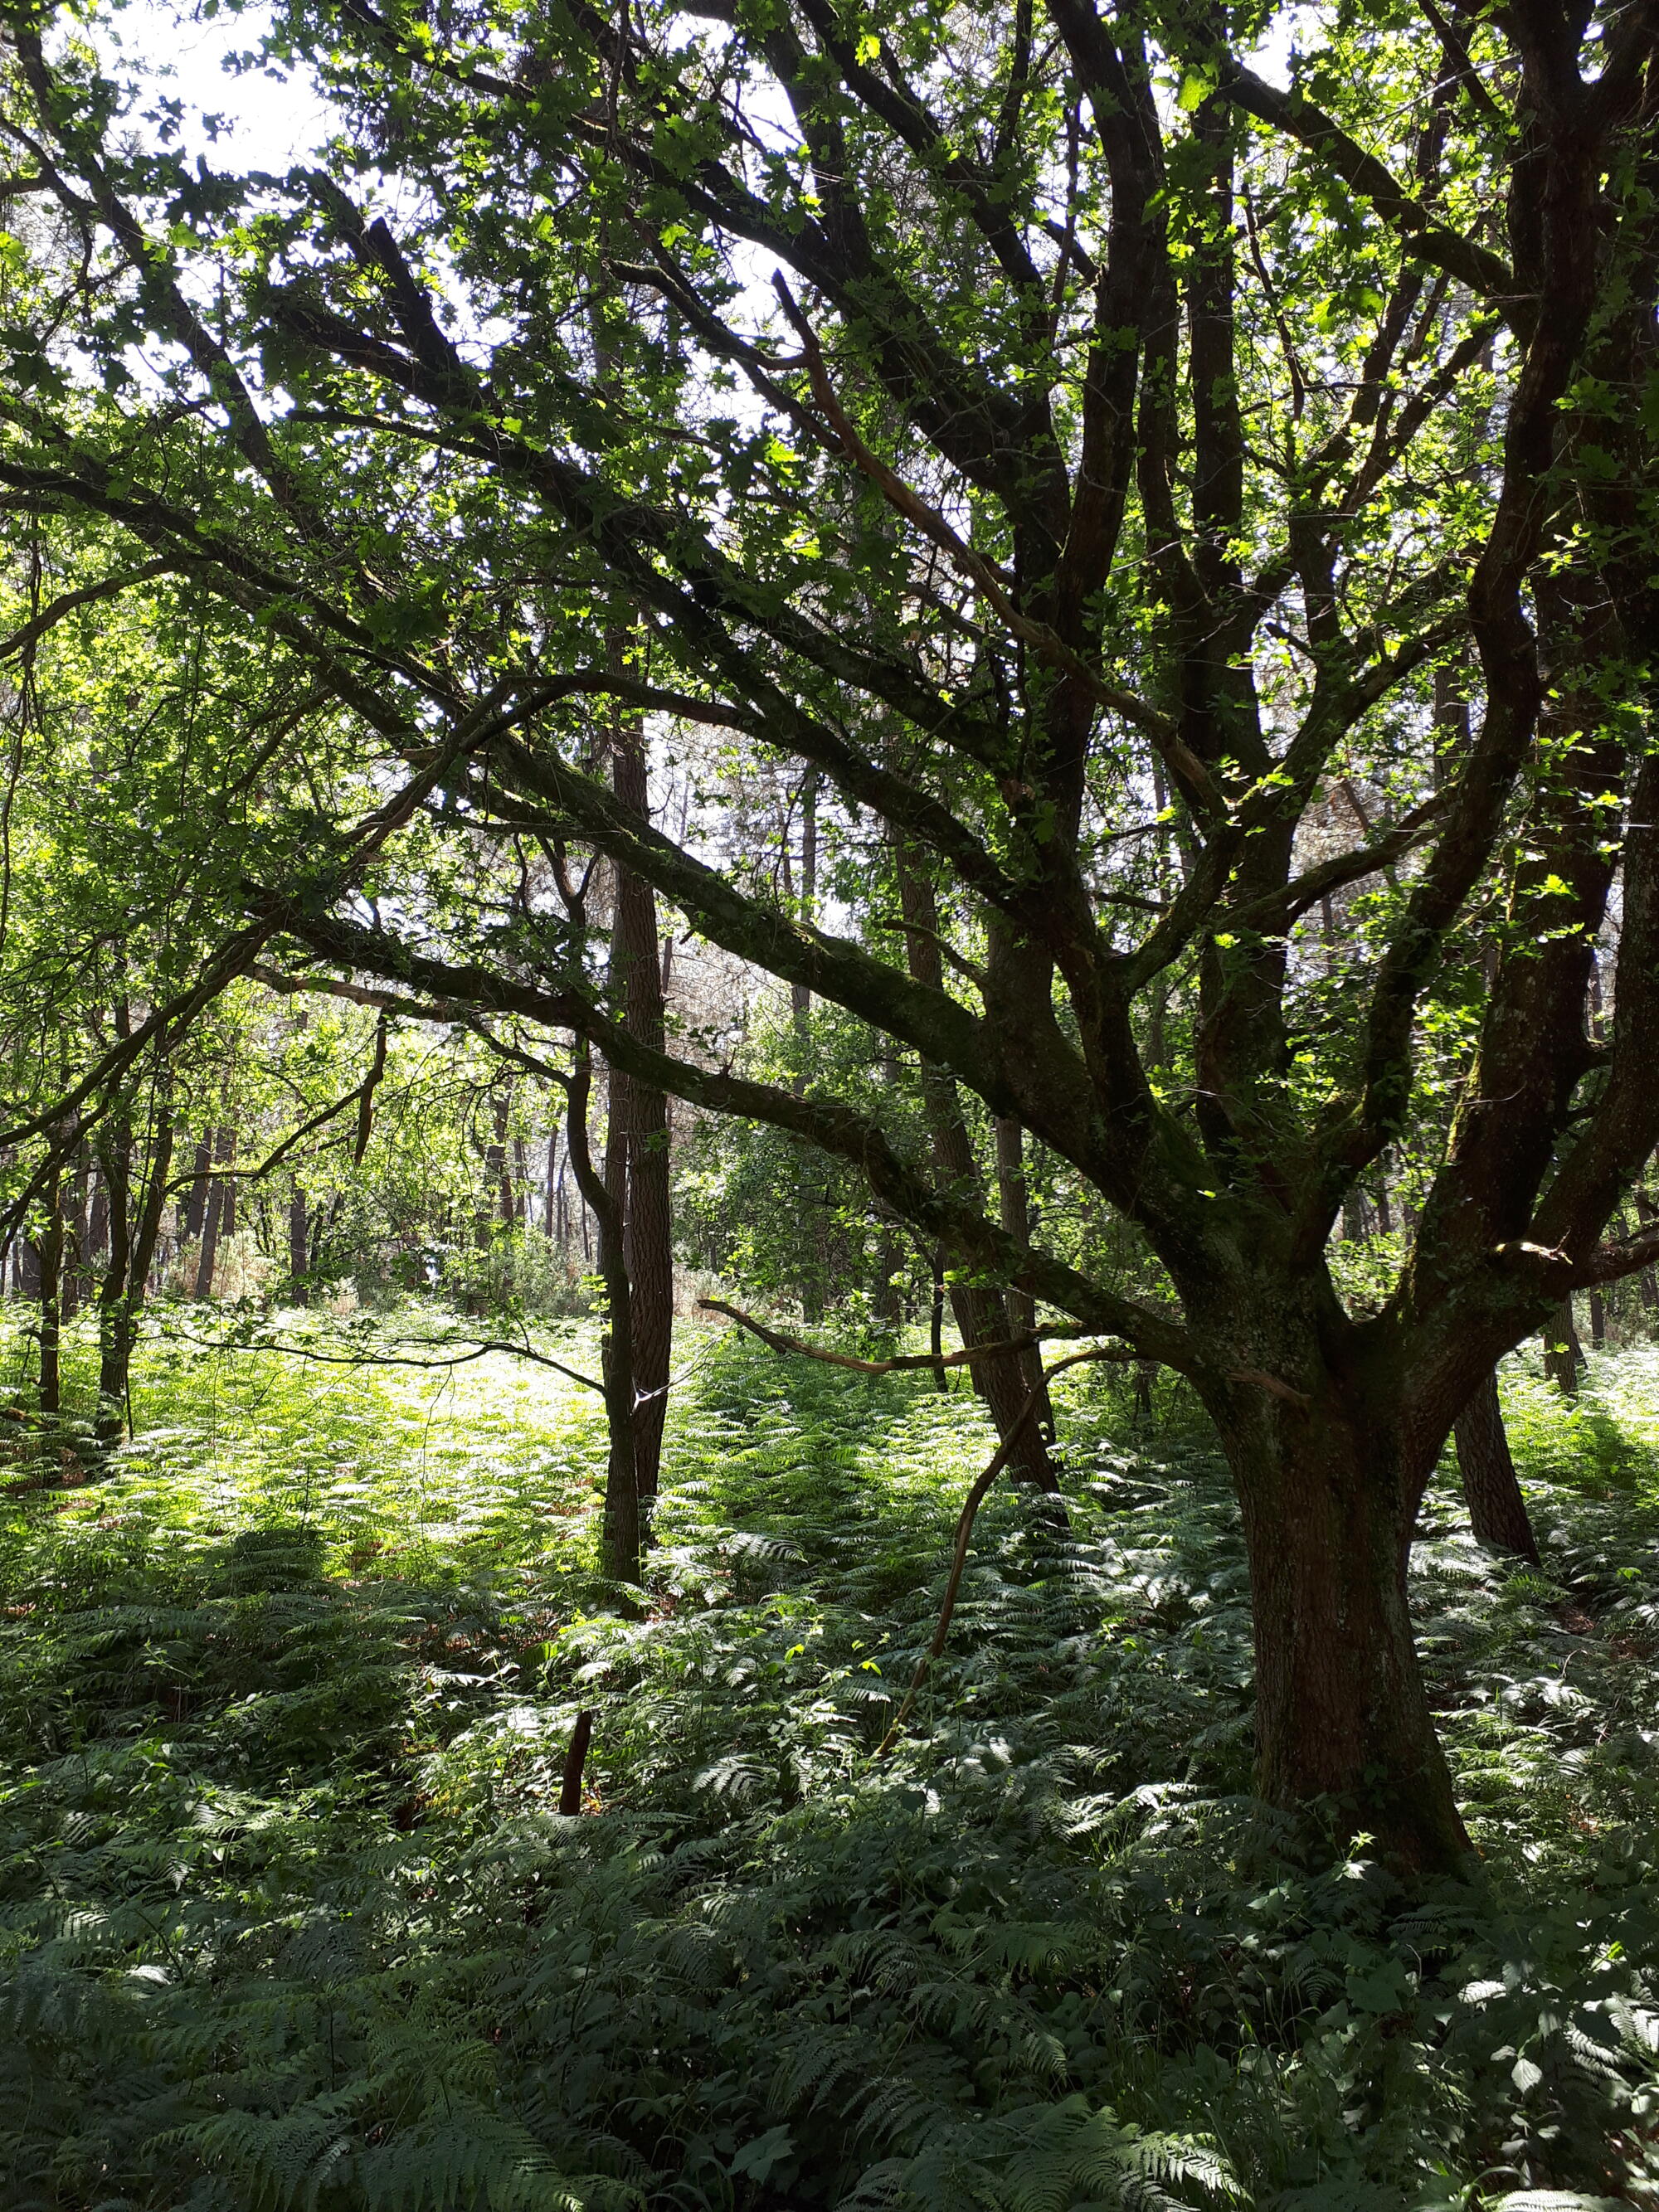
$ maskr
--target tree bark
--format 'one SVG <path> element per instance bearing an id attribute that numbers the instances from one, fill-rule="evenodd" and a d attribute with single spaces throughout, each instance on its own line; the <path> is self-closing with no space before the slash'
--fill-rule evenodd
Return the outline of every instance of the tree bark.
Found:
<path id="1" fill-rule="evenodd" d="M 228 1236 L 234 1217 L 229 1185 L 222 1176 L 212 1176 L 208 1190 L 201 1233 L 202 1238 L 192 1296 L 198 1301 L 211 1297 L 221 1236 Z M 217 1131 L 215 1147 L 218 1164 L 228 1167 L 234 1160 L 235 1142 L 234 1132 L 223 1127 Z"/>
<path id="2" fill-rule="evenodd" d="M 41 1415 L 54 1419 L 61 1410 L 61 1342 L 63 1266 L 64 1232 L 62 1204 L 61 1170 L 52 1174 L 44 1194 L 47 1219 L 38 1246 L 40 1308 L 38 1403 Z"/>
<path id="3" fill-rule="evenodd" d="M 196 1146 L 192 1176 L 181 1205 L 181 1241 L 193 1241 L 203 1234 L 209 1200 L 213 1152 L 211 1139 L 204 1136 Z"/>
<path id="4" fill-rule="evenodd" d="M 131 1161 L 130 1129 L 122 1127 L 106 1156 L 111 1193 L 111 1255 L 99 1301 L 100 1382 L 94 1436 L 100 1451 L 107 1452 L 127 1431 L 132 1346 L 161 1230 L 173 1142 L 173 1125 L 165 1110 L 158 1109 L 154 1120 L 149 1168 L 137 1223 L 131 1224 Z"/>
<path id="5" fill-rule="evenodd" d="M 289 1253 L 290 1290 L 294 1303 L 301 1307 L 308 1304 L 309 1231 L 306 1194 L 297 1174 L 293 1179 L 289 1210 Z"/>
<path id="6" fill-rule="evenodd" d="M 586 1121 L 591 1088 L 591 1058 L 582 1047 L 568 1094 L 567 1147 L 578 1188 L 594 1217 L 598 1234 L 599 1272 L 605 1287 L 608 1324 L 602 1345 L 602 1366 L 608 1437 L 607 1468 L 601 1531 L 602 1565 L 606 1574 L 617 1581 L 637 1585 L 641 1575 L 643 1528 L 636 1466 L 636 1386 L 634 1360 L 632 1300 L 621 1210 L 605 1179 L 595 1168 L 589 1146 Z"/>
<path id="7" fill-rule="evenodd" d="M 1544 1371 L 1570 1399 L 1577 1397 L 1580 1371 L 1585 1363 L 1582 1343 L 1577 1330 L 1571 1300 L 1570 1296 L 1550 1318 L 1543 1331 L 1545 1346 Z"/>
<path id="8" fill-rule="evenodd" d="M 1024 1167 L 1024 1132 L 1018 1120 L 999 1116 L 995 1127 L 1000 1222 L 1023 1252 L 1030 1251 L 1031 1227 L 1028 1183 Z M 1044 1375 L 1042 1349 L 1034 1345 L 1018 1357 L 1021 1379 L 1026 1391 L 1038 1394 L 1034 1421 L 1046 1445 L 1052 1445 L 1056 1433 L 1054 1416 Z M 1015 1337 L 1031 1334 L 1036 1328 L 1036 1301 L 1030 1293 L 1011 1285 L 1004 1296 L 1010 1331 Z"/>
<path id="9" fill-rule="evenodd" d="M 981 1178 L 955 1085 L 948 1075 L 923 1059 L 921 1070 L 922 1100 L 935 1168 L 941 1182 L 977 1207 L 982 1204 Z M 909 971 L 916 980 L 936 989 L 944 988 L 939 920 L 931 884 L 918 860 L 896 838 L 893 848 Z M 1004 1291 L 993 1283 L 958 1279 L 949 1285 L 952 1310 L 964 1347 L 1003 1341 L 1012 1333 Z M 975 1387 L 988 1404 L 1001 1443 L 1012 1437 L 1028 1398 L 1028 1385 L 1018 1355 L 974 1362 L 970 1370 Z M 1035 1420 L 1020 1428 L 1008 1461 L 1013 1476 L 1051 1494 L 1060 1491 L 1058 1476 L 1042 1431 Z"/>
<path id="10" fill-rule="evenodd" d="M 1511 1553 L 1537 1565 L 1540 1556 L 1513 1463 L 1499 1400 L 1495 1370 L 1490 1370 L 1455 1421 L 1454 1432 L 1457 1461 L 1475 1540 L 1485 1547 Z"/>
<path id="11" fill-rule="evenodd" d="M 621 1164 L 615 1182 L 607 1159 L 607 1184 L 621 1207 L 625 1259 L 631 1289 L 633 1374 L 638 1397 L 634 1422 L 636 1478 L 640 1497 L 648 1502 L 657 1496 L 672 1352 L 673 1294 L 672 1195 L 667 1103 L 662 1089 L 611 1070 L 607 1146 L 617 1145 Z M 643 878 L 621 865 L 615 867 L 611 981 L 629 1035 L 656 1052 L 665 1048 L 665 1009 L 654 892 Z M 642 822 L 648 819 L 648 779 L 644 734 L 636 717 L 618 714 L 612 732 L 612 786 L 617 798 Z"/>
<path id="12" fill-rule="evenodd" d="M 1368 1834 L 1395 1865 L 1426 1873 L 1464 1870 L 1471 1853 L 1418 1666 L 1407 1598 L 1407 1566 L 1416 1499 L 1403 1477 L 1400 1441 L 1383 1421 L 1318 1401 L 1299 1408 L 1262 1394 L 1262 1404 L 1232 1405 L 1222 1413 L 1223 1437 L 1238 1486 L 1252 1587 L 1255 1668 L 1258 1795 L 1296 1816 L 1322 1802 L 1344 1844 Z"/>

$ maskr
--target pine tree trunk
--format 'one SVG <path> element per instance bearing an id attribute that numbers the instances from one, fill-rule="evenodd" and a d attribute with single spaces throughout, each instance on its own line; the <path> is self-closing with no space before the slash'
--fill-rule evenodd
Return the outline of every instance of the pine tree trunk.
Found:
<path id="1" fill-rule="evenodd" d="M 1399 1442 L 1376 1418 L 1346 1418 L 1318 1402 L 1305 1409 L 1280 1404 L 1262 1394 L 1264 1403 L 1231 1407 L 1220 1424 L 1240 1496 L 1251 1579 L 1255 1639 L 1258 1794 L 1293 1815 L 1323 1799 L 1341 1844 L 1368 1834 L 1391 1863 L 1421 1873 L 1466 1869 L 1470 1850 L 1419 1669 L 1407 1606 L 1406 1577 L 1414 1503 L 1402 1478 Z"/>
<path id="2" fill-rule="evenodd" d="M 1536 1565 L 1540 1556 L 1512 1461 L 1494 1372 L 1490 1370 L 1457 1418 L 1454 1431 L 1457 1461 L 1475 1540 L 1483 1547 L 1518 1555 Z"/>

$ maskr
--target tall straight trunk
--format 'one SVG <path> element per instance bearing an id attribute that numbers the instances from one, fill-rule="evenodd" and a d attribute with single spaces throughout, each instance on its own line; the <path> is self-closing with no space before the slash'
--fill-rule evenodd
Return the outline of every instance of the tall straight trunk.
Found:
<path id="1" fill-rule="evenodd" d="M 222 1176 L 211 1177 L 205 1204 L 193 1295 L 199 1301 L 211 1297 L 220 1243 L 231 1233 L 234 1216 L 230 1185 Z M 218 1164 L 228 1167 L 234 1163 L 235 1148 L 234 1132 L 223 1127 L 216 1133 L 215 1150 Z"/>
<path id="2" fill-rule="evenodd" d="M 1583 1346 L 1576 1326 L 1571 1298 L 1569 1295 L 1548 1322 L 1543 1331 L 1545 1347 L 1544 1371 L 1570 1399 L 1577 1396 L 1580 1370 L 1585 1364 Z"/>
<path id="3" fill-rule="evenodd" d="M 1015 1437 L 1007 1463 L 1014 1476 L 1048 1492 L 1058 1492 L 1060 1486 L 1044 1434 L 1035 1418 L 1014 1433 L 1028 1401 L 1029 1387 L 1019 1357 L 1010 1355 L 972 1362 L 974 1385 L 987 1403 L 1001 1442 Z M 922 1097 L 934 1168 L 940 1182 L 976 1205 L 983 1202 L 982 1182 L 955 1085 L 948 1075 L 923 1060 L 921 1071 Z M 918 858 L 896 839 L 894 854 L 908 966 L 914 979 L 935 989 L 944 988 L 939 920 L 931 884 Z M 1005 1341 L 1012 1333 L 1004 1292 L 991 1283 L 955 1282 L 949 1286 L 951 1306 L 964 1348 Z"/>
<path id="4" fill-rule="evenodd" d="M 39 1244 L 40 1315 L 39 1347 L 38 1406 L 42 1416 L 56 1417 L 61 1409 L 61 1340 L 63 1266 L 64 1236 L 62 1200 L 61 1170 L 53 1170 L 44 1194 L 46 1223 Z"/>
<path id="5" fill-rule="evenodd" d="M 567 1147 L 578 1188 L 596 1221 L 607 1324 L 602 1345 L 602 1375 L 607 1423 L 607 1467 L 601 1531 L 602 1562 L 605 1573 L 617 1581 L 637 1585 L 641 1577 L 643 1525 L 637 1467 L 636 1379 L 635 1371 L 632 1298 L 621 1210 L 605 1179 L 594 1167 L 588 1140 L 587 1115 L 591 1089 L 591 1061 L 582 1045 L 568 1093 Z M 614 1118 L 614 1098 L 607 1118 Z"/>
<path id="6" fill-rule="evenodd" d="M 995 1127 L 998 1182 L 1001 1224 L 1024 1252 L 1030 1249 L 1031 1231 L 1029 1190 L 1024 1164 L 1024 1133 L 1018 1120 L 999 1116 Z M 1052 1445 L 1055 1434 L 1054 1415 L 1044 1376 L 1042 1348 L 1034 1345 L 1019 1355 L 1019 1366 L 1025 1389 L 1036 1392 L 1036 1423 L 1043 1438 Z M 1036 1328 L 1036 1301 L 1031 1294 L 1012 1285 L 1006 1293 L 1006 1307 L 1012 1335 L 1030 1335 Z"/>
<path id="7" fill-rule="evenodd" d="M 203 1234 L 209 1200 L 213 1152 L 211 1138 L 203 1137 L 196 1146 L 191 1178 L 181 1201 L 181 1241 L 193 1241 Z"/>
<path id="8" fill-rule="evenodd" d="M 817 872 L 817 804 L 819 780 L 817 771 L 809 769 L 801 786 L 801 837 L 799 912 L 801 921 L 810 926 L 816 920 Z M 812 997 L 809 988 L 799 982 L 791 984 L 792 1018 L 796 1033 L 798 1054 L 805 1051 Z M 801 1072 L 798 1070 L 796 1083 L 802 1082 Z"/>
<path id="9" fill-rule="evenodd" d="M 1464 1870 L 1471 1852 L 1427 1700 L 1414 1647 L 1407 1593 L 1407 1568 L 1418 1487 L 1405 1480 L 1401 1440 L 1373 1410 L 1352 1414 L 1322 1399 L 1291 1407 L 1247 1388 L 1215 1409 L 1241 1501 L 1253 1601 L 1258 1795 L 1296 1816 L 1323 1799 L 1341 1840 L 1369 1834 L 1391 1862 L 1425 1872 Z"/>
<path id="10" fill-rule="evenodd" d="M 61 1320 L 66 1327 L 80 1310 L 89 1248 L 88 1203 L 89 1200 L 90 1155 L 84 1136 L 76 1148 L 70 1182 L 65 1223 L 65 1243 L 60 1293 Z"/>
<path id="11" fill-rule="evenodd" d="M 309 1234 L 307 1199 L 303 1186 L 297 1174 L 293 1178 L 288 1217 L 288 1226 L 290 1294 L 295 1304 L 302 1306 L 308 1304 Z"/>
<path id="12" fill-rule="evenodd" d="M 509 1228 L 515 1218 L 507 1139 L 511 1103 L 510 1092 L 494 1094 L 490 1102 L 492 1135 L 484 1150 L 484 1181 L 489 1198 L 479 1209 L 477 1233 L 479 1248 L 488 1250 L 493 1241 L 496 1219 Z"/>
<path id="13" fill-rule="evenodd" d="M 1458 1466 L 1475 1540 L 1485 1547 L 1514 1553 L 1536 1565 L 1540 1556 L 1514 1467 L 1501 1408 L 1495 1370 L 1490 1370 L 1455 1423 L 1454 1434 Z"/>
<path id="14" fill-rule="evenodd" d="M 118 1443 L 127 1429 L 132 1345 L 161 1229 L 173 1143 L 173 1124 L 165 1106 L 158 1104 L 152 1120 L 149 1164 L 136 1219 L 132 1213 L 131 1124 L 119 1122 L 104 1154 L 111 1194 L 111 1253 L 99 1300 L 100 1381 L 94 1435 L 101 1451 Z"/>
<path id="15" fill-rule="evenodd" d="M 1653 1267 L 1642 1269 L 1638 1278 L 1638 1289 L 1644 1309 L 1650 1313 L 1659 1309 L 1659 1279 Z M 1643 1191 L 1635 1193 L 1635 1205 L 1638 1223 L 1644 1229 L 1651 1226 L 1659 1217 L 1651 1201 Z"/>
<path id="16" fill-rule="evenodd" d="M 638 1399 L 634 1419 L 636 1477 L 640 1498 L 649 1502 L 658 1493 L 672 1352 L 673 1288 L 671 1171 L 667 1102 L 660 1088 L 611 1073 L 608 1143 L 620 1146 L 622 1216 L 625 1261 L 631 1291 L 633 1372 Z M 658 1053 L 665 1048 L 665 1018 L 655 896 L 649 884 L 624 866 L 615 867 L 611 982 L 629 1034 Z M 643 823 L 649 817 L 647 764 L 643 729 L 636 717 L 619 714 L 611 731 L 611 785 L 617 799 Z M 625 641 L 613 634 L 609 649 L 619 659 Z"/>
<path id="17" fill-rule="evenodd" d="M 131 1133 L 124 1104 L 111 1115 L 100 1157 L 104 1186 L 107 1194 L 109 1250 L 98 1300 L 100 1382 L 94 1437 L 101 1450 L 117 1443 L 125 1431 L 129 1370 L 125 1349 L 125 1317 L 132 1242 L 130 1216 L 131 1192 Z"/>
<path id="18" fill-rule="evenodd" d="M 930 1309 L 930 1351 L 935 1363 L 943 1362 L 944 1317 L 946 1300 L 945 1284 L 945 1256 L 944 1246 L 934 1247 L 930 1255 L 932 1285 Z M 941 1364 L 936 1364 L 933 1372 L 936 1388 L 941 1394 L 948 1392 L 950 1385 L 949 1373 Z"/>

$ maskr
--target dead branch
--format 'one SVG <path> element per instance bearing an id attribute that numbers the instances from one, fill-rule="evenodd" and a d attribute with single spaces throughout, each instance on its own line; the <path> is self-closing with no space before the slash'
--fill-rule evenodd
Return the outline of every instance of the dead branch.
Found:
<path id="1" fill-rule="evenodd" d="M 895 1718 L 872 1756 L 876 1761 L 884 1758 L 896 1740 L 932 1667 L 944 1650 L 959 1589 L 974 1523 L 981 1504 L 1008 1462 L 1021 1433 L 1036 1410 L 1043 1389 L 1060 1371 L 1088 1362 L 1135 1357 L 1115 1347 L 1094 1347 L 1068 1355 L 1044 1368 L 1042 1387 L 1031 1390 L 995 1454 L 969 1491 L 958 1518 L 952 1562 L 933 1638 L 919 1662 Z"/>
<path id="2" fill-rule="evenodd" d="M 880 1360 L 866 1359 L 832 1350 L 770 1328 L 721 1299 L 702 1298 L 698 1308 L 725 1315 L 779 1352 L 795 1354 L 851 1370 L 873 1375 L 957 1368 L 981 1360 L 1023 1352 L 1048 1340 L 1061 1340 L 1091 1333 L 1077 1325 L 1061 1325 L 1017 1338 L 966 1347 L 956 1352 L 936 1355 L 930 1353 L 903 1354 Z M 1113 1347 L 1089 1356 L 1127 1361 L 1138 1356 L 1132 1349 Z"/>

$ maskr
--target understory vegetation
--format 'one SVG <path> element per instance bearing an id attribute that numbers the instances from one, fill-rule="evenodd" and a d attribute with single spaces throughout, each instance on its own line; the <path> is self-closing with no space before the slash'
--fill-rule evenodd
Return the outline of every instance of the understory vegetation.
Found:
<path id="1" fill-rule="evenodd" d="M 1250 1646 L 1245 1567 L 1231 1486 L 1183 1387 L 1160 1380 L 1150 1425 L 1124 1382 L 1086 1368 L 1061 1385 L 1068 1526 L 1029 1487 L 995 1487 L 980 1516 L 949 1646 L 890 1755 L 877 1753 L 936 1617 L 957 1510 L 992 1440 L 981 1403 L 926 1376 L 868 1378 L 783 1358 L 710 1328 L 682 1335 L 654 1547 L 637 1607 L 599 1577 L 603 1406 L 550 1370 L 501 1355 L 442 1370 L 332 1364 L 442 1334 L 436 1320 L 277 1316 L 234 1349 L 156 1310 L 134 1370 L 135 1435 L 103 1483 L 48 1487 L 20 1444 L 3 1510 L 0 1824 L 6 2022 L 0 2045 L 0 2194 L 8 2208 L 671 2208 L 805 2212 L 811 2208 L 1267 2208 L 1289 2212 L 1659 2203 L 1659 1792 L 1651 1683 L 1659 1610 L 1659 1349 L 1643 1343 L 1600 1358 L 1572 1407 L 1521 1357 L 1504 1372 L 1508 1425 L 1547 1565 L 1541 1574 L 1476 1548 L 1449 1468 L 1431 1490 L 1413 1560 L 1415 1626 L 1485 1884 L 1404 1888 L 1363 1850 L 1310 1866 L 1250 1796 Z M 592 1722 L 580 1816 L 557 1811 L 573 1729 Z M 578 1370 L 598 1356 L 580 1321 L 538 1339 Z M 75 1342 L 67 1396 L 94 1403 L 91 1347 Z"/>

